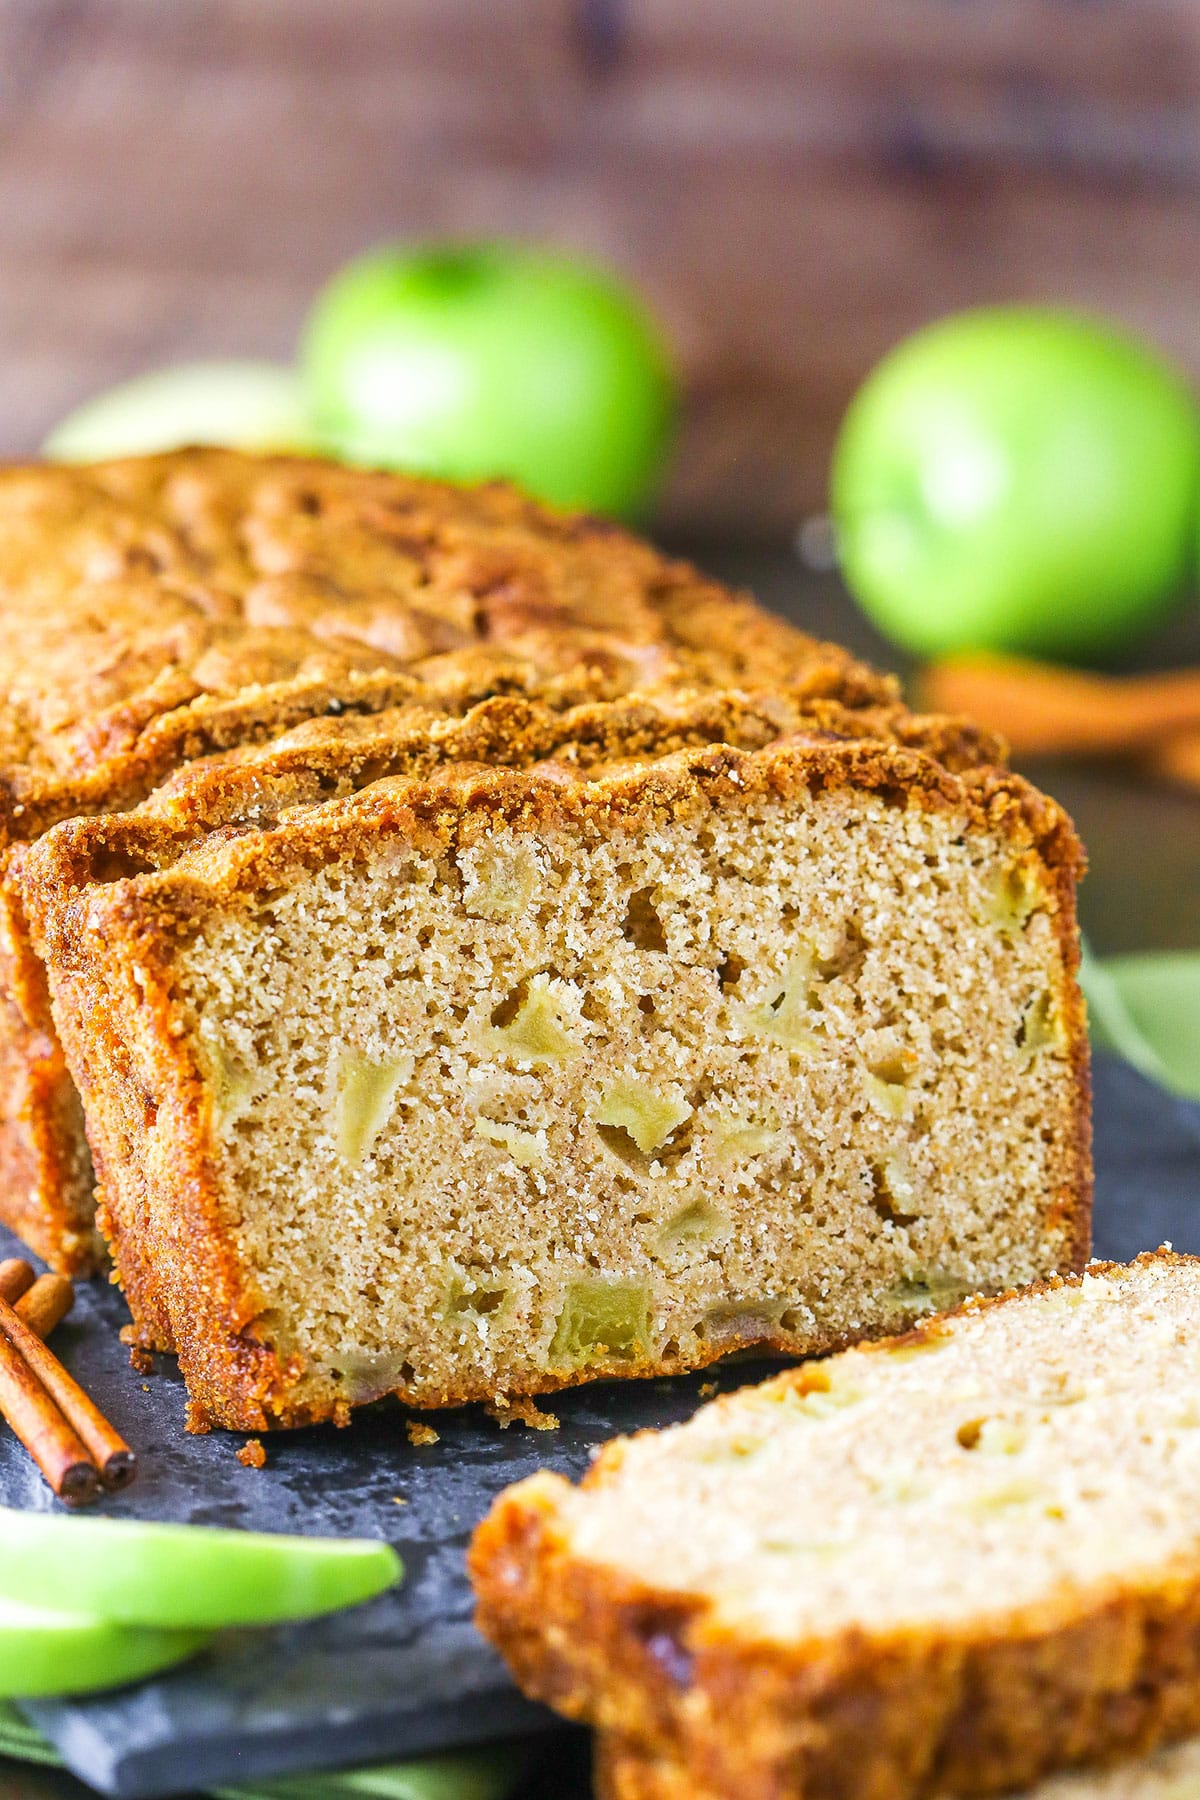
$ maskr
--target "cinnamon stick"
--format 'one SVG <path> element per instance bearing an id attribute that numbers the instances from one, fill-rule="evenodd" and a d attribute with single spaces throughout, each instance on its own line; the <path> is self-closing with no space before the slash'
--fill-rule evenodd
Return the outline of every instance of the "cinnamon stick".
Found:
<path id="1" fill-rule="evenodd" d="M 8 1335 L 0 1331 L 0 1412 L 28 1451 L 56 1495 L 70 1506 L 84 1505 L 99 1492 L 99 1475 L 87 1448 Z M 5 1301 L 0 1305 L 15 1318 Z"/>
<path id="2" fill-rule="evenodd" d="M 28 1262 L 17 1258 L 0 1261 L 0 1297 L 13 1306 L 35 1283 L 35 1272 Z"/>
<path id="3" fill-rule="evenodd" d="M 1022 659 L 987 655 L 962 655 L 929 665 L 918 679 L 919 704 L 931 710 L 968 714 L 1005 735 L 1014 755 L 1115 755 L 1151 751 L 1175 735 L 1200 732 L 1200 668 L 1116 678 Z"/>
<path id="4" fill-rule="evenodd" d="M 0 1338 L 27 1366 L 36 1384 L 40 1383 L 76 1441 L 80 1442 L 92 1459 L 104 1485 L 112 1490 L 126 1486 L 136 1475 L 136 1457 L 104 1415 L 32 1329 L 8 1303 L 0 1299 Z"/>
<path id="5" fill-rule="evenodd" d="M 1173 732 L 1151 748 L 1140 760 L 1140 766 L 1153 775 L 1190 787 L 1200 787 L 1200 728 Z"/>
<path id="6" fill-rule="evenodd" d="M 75 1287 L 69 1277 L 55 1273 L 47 1273 L 37 1277 L 29 1264 L 21 1259 L 0 1260 L 0 1299 L 6 1300 L 39 1337 L 46 1339 L 73 1308 Z"/>
<path id="7" fill-rule="evenodd" d="M 75 1296 L 74 1285 L 67 1276 L 51 1272 L 39 1276 L 30 1288 L 16 1301 L 14 1309 L 19 1316 L 39 1338 L 47 1339 L 72 1309 Z"/>

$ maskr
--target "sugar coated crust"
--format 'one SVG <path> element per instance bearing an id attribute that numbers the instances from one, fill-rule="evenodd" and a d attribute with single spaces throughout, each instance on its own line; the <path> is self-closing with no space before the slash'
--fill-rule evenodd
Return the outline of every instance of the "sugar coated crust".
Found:
<path id="1" fill-rule="evenodd" d="M 98 1261 L 91 1170 L 79 1112 L 20 912 L 21 849 L 58 821 L 134 806 L 177 769 L 241 746 L 264 745 L 306 720 L 346 721 L 410 704 L 459 713 L 491 695 L 529 695 L 555 711 L 648 688 L 773 686 L 835 719 L 864 708 L 908 730 L 895 686 L 837 647 L 818 642 L 606 521 L 552 512 L 499 482 L 472 489 L 304 459 L 200 449 L 80 467 L 32 465 L 0 469 L 0 1121 L 0 1218 L 57 1267 L 80 1273 Z M 953 762 L 998 758 L 997 741 L 949 720 L 940 726 L 941 753 Z"/>
<path id="2" fill-rule="evenodd" d="M 570 1717 L 598 1726 L 600 1791 L 606 1800 L 817 1800 L 853 1792 L 895 1800 L 1020 1790 L 1052 1772 L 1139 1756 L 1200 1728 L 1200 1559 L 1195 1552 L 1099 1575 L 1085 1588 L 1065 1579 L 1035 1602 L 1012 1606 L 998 1593 L 983 1616 L 961 1617 L 957 1625 L 908 1623 L 789 1642 L 748 1630 L 719 1615 L 709 1593 L 636 1579 L 611 1561 L 592 1562 L 576 1554 L 562 1504 L 572 1490 L 560 1476 L 542 1472 L 503 1493 L 477 1531 L 468 1557 L 482 1632 L 500 1649 L 524 1690 Z M 1081 1287 L 1082 1276 L 1068 1274 L 1007 1295 L 975 1300 L 896 1339 L 860 1347 L 865 1358 L 918 1354 L 956 1326 L 1032 1294 L 1052 1295 Z M 1092 1264 L 1086 1275 L 1120 1283 L 1168 1269 L 1200 1274 L 1198 1261 L 1161 1250 L 1128 1265 Z M 607 1445 L 581 1484 L 584 1494 L 620 1480 L 625 1448 L 635 1438 Z M 820 1364 L 800 1366 L 768 1384 L 802 1393 Z M 1115 1771 L 1112 1792 L 1137 1795 L 1143 1787 Z M 1046 1792 L 1064 1797 L 1084 1789 L 1065 1777 Z M 732 1393 L 706 1410 L 737 1408 L 741 1396 Z"/>

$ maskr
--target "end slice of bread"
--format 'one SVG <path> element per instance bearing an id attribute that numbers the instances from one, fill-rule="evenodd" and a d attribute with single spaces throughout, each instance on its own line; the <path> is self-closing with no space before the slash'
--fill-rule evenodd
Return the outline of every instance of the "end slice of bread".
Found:
<path id="1" fill-rule="evenodd" d="M 1129 1757 L 1102 1767 L 1088 1767 L 1051 1775 L 1015 1796 L 1013 1800 L 1193 1800 L 1200 1791 L 1200 1738 L 1194 1737 L 1161 1747 L 1146 1755 Z M 734 1800 L 743 1790 L 720 1790 L 699 1786 L 691 1770 L 670 1756 L 651 1752 L 611 1734 L 602 1734 L 596 1744 L 595 1783 L 598 1800 Z"/>
<path id="2" fill-rule="evenodd" d="M 801 1367 L 711 1404 L 683 1426 L 610 1444 L 579 1487 L 545 1472 L 505 1492 L 478 1531 L 470 1555 L 481 1624 L 529 1693 L 614 1735 L 613 1755 L 637 1760 L 608 1790 L 629 1800 L 680 1794 L 759 1800 L 815 1800 L 855 1792 L 886 1800 L 1020 1788 L 1059 1768 L 1142 1751 L 1200 1727 L 1200 1405 L 1200 1261 L 1163 1252 L 965 1307 L 904 1335 Z"/>

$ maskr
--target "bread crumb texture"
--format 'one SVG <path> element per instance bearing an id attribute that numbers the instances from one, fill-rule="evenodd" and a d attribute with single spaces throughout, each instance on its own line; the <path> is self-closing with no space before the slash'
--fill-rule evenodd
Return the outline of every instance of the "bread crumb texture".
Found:
<path id="1" fill-rule="evenodd" d="M 1194 1499 L 1200 1475 L 1200 1409 L 1194 1397 L 1200 1324 L 1200 1263 L 1165 1252 L 995 1301 L 972 1301 L 949 1319 L 800 1368 L 709 1404 L 685 1425 L 610 1444 L 579 1487 L 543 1474 L 503 1494 L 477 1534 L 471 1557 L 483 1629 L 504 1651 L 528 1691 L 613 1733 L 601 1756 L 609 1795 L 796 1796 L 856 1791 L 882 1795 L 965 1794 L 1019 1787 L 1063 1766 L 1142 1752 L 1200 1727 L 1200 1536 Z M 1195 1745 L 1101 1778 L 1106 1795 L 1165 1793 L 1173 1776 L 1200 1768 Z M 1064 1800 L 1082 1788 L 1066 1777 L 1046 1792 Z"/>
<path id="2" fill-rule="evenodd" d="M 214 1159 L 237 1245 L 265 1300 L 260 1328 L 353 1402 L 396 1386 L 434 1401 L 463 1389 L 506 1392 L 621 1362 L 686 1366 L 746 1339 L 806 1350 L 887 1328 L 979 1289 L 1050 1272 L 1064 1247 L 1045 1231 L 1046 1196 L 1063 1182 L 1068 1063 L 1057 1023 L 1061 973 L 1051 919 L 1031 916 L 1017 941 L 986 917 L 985 896 L 1006 855 L 1001 843 L 963 839 L 954 818 L 896 814 L 882 802 L 844 792 L 800 809 L 772 799 L 632 835 L 545 830 L 535 843 L 508 829 L 438 859 L 402 854 L 321 872 L 205 927 L 179 959 L 179 988 L 214 1095 Z M 481 909 L 481 894 L 503 895 L 517 879 L 529 896 L 519 915 Z"/>
<path id="3" fill-rule="evenodd" d="M 560 1428 L 561 1422 L 557 1415 L 541 1408 L 531 1397 L 519 1397 L 511 1398 L 498 1396 L 494 1401 L 487 1403 L 487 1410 L 503 1430 L 516 1421 L 530 1429 L 545 1432 L 554 1432 Z"/>
<path id="4" fill-rule="evenodd" d="M 564 1500 L 573 1554 L 590 1562 L 608 1561 L 648 1583 L 711 1596 L 715 1618 L 741 1631 L 786 1644 L 857 1629 L 881 1638 L 919 1625 L 971 1629 L 1038 1604 L 1060 1582 L 1095 1595 L 1111 1576 L 1150 1576 L 1179 1551 L 1196 1555 L 1200 1540 L 1192 1494 L 1200 1473 L 1200 1402 L 1191 1397 L 1200 1293 L 1196 1267 L 1164 1264 L 1134 1278 L 1088 1273 L 1081 1282 L 975 1314 L 888 1347 L 853 1350 L 707 1406 L 685 1427 L 624 1442 L 612 1478 L 598 1478 Z"/>

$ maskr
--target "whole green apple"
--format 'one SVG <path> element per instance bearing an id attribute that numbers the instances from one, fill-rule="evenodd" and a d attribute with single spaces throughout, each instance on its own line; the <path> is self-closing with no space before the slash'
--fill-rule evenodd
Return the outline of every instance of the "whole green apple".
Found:
<path id="1" fill-rule="evenodd" d="M 317 428 L 324 447 L 350 460 L 468 480 L 507 476 L 550 502 L 622 516 L 644 511 L 663 468 L 673 410 L 673 385 L 663 344 L 644 307 L 614 279 L 566 257 L 510 244 L 385 249 L 352 262 L 318 296 L 301 351 Z"/>
<path id="2" fill-rule="evenodd" d="M 873 371 L 849 407 L 834 453 L 830 496 L 844 576 L 867 613 L 898 643 L 924 656 L 969 648 L 1084 659 L 1120 648 L 1164 615 L 1186 580 L 1200 502 L 1200 413 L 1183 379 L 1151 349 L 1104 323 L 1058 310 L 1008 307 L 969 312 L 934 324 L 900 345 Z"/>
<path id="3" fill-rule="evenodd" d="M 249 451 L 299 451 L 312 444 L 312 431 L 304 410 L 300 381 L 293 369 L 270 363 L 246 360 L 222 360 L 179 365 L 147 373 L 108 390 L 81 405 L 57 425 L 43 445 L 44 454 L 57 461 L 78 462 L 163 451 L 191 445 L 217 445 Z"/>

